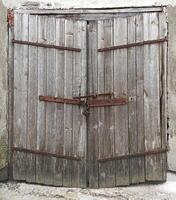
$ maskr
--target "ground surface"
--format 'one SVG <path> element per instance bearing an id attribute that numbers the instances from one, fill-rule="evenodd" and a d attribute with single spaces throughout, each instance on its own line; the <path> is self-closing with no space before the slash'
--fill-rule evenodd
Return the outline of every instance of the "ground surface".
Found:
<path id="1" fill-rule="evenodd" d="M 167 183 L 155 185 L 144 185 L 128 187 L 117 188 L 107 189 L 82 189 L 60 188 L 43 186 L 27 184 L 23 183 L 11 183 L 13 182 L 5 183 L 0 183 L 0 200 L 65 200 L 63 199 L 70 200 L 107 200 L 105 199 L 112 200 L 176 200 L 176 175 L 168 173 L 168 179 Z"/>

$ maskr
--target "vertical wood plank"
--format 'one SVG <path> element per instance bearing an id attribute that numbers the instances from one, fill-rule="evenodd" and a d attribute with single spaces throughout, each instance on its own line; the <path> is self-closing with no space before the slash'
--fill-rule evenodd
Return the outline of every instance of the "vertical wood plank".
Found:
<path id="1" fill-rule="evenodd" d="M 145 131 L 145 147 L 146 151 L 147 151 L 161 147 L 160 116 L 160 110 L 159 87 L 159 44 L 154 44 L 152 45 L 146 45 L 144 48 L 145 57 L 144 60 L 144 115 L 145 125 L 144 123 Z M 158 181 L 162 180 L 161 154 L 156 155 L 146 156 L 146 181 Z M 144 40 L 151 40 L 158 39 L 158 18 L 157 13 L 151 13 L 149 14 L 144 14 Z"/>
<path id="2" fill-rule="evenodd" d="M 15 147 L 19 147 L 26 148 L 26 141 L 27 119 L 27 90 L 28 68 L 28 46 L 23 46 L 16 44 L 14 46 L 14 123 L 13 121 L 14 129 L 14 134 L 13 139 L 14 145 Z M 15 14 L 14 23 L 14 35 L 15 39 L 20 40 L 28 40 L 28 15 L 26 14 Z M 13 178 L 16 180 L 25 180 L 26 176 L 26 165 L 25 161 L 26 157 L 26 153 L 16 152 L 14 152 L 13 157 Z"/>
<path id="3" fill-rule="evenodd" d="M 35 150 L 37 145 L 37 119 L 38 89 L 38 71 L 37 66 L 38 58 L 37 60 L 38 52 L 38 51 L 36 47 L 29 46 L 29 55 L 28 84 L 28 99 L 27 120 L 28 118 L 27 127 L 27 149 L 30 149 Z M 35 154 L 27 154 L 26 157 L 26 165 L 28 166 L 26 169 L 26 181 L 29 182 L 35 182 L 35 169 L 36 165 L 35 160 Z M 37 19 L 37 15 L 30 15 L 29 18 L 29 41 L 33 42 L 37 42 L 38 33 L 37 30 L 38 29 L 37 24 L 38 26 Z"/>
<path id="4" fill-rule="evenodd" d="M 56 105 L 52 103 L 47 103 L 46 110 L 46 142 L 45 151 L 53 153 L 55 149 L 54 143 L 53 139 L 55 138 L 55 124 L 56 126 L 55 116 L 56 112 L 55 111 Z M 50 96 L 55 96 L 56 94 L 56 77 L 55 60 L 56 62 L 55 55 L 55 49 L 47 49 L 47 95 Z M 54 167 L 54 158 L 52 157 L 46 156 L 45 158 L 45 162 L 44 166 L 45 170 L 45 184 L 52 185 L 53 185 Z M 55 44 L 55 39 L 56 33 L 55 35 L 56 28 L 55 23 L 55 17 L 52 16 L 48 18 L 47 35 L 47 43 L 50 44 Z"/>
<path id="5" fill-rule="evenodd" d="M 73 110 L 72 105 L 64 105 L 64 150 L 64 154 L 68 156 L 71 155 L 72 151 L 73 141 L 73 126 L 72 122 L 73 116 Z M 73 80 L 73 52 L 65 51 L 65 67 L 64 92 L 64 97 L 67 98 L 72 98 L 72 94 L 73 84 L 72 86 Z M 69 160 L 64 160 L 64 164 L 63 181 L 63 186 L 69 186 L 71 185 L 72 177 L 72 167 L 73 161 Z M 73 21 L 71 20 L 66 20 L 65 23 L 65 45 L 70 47 L 74 45 L 73 34 Z"/>
<path id="6" fill-rule="evenodd" d="M 46 95 L 47 91 L 46 92 L 47 86 L 47 81 L 46 77 L 47 71 L 47 49 L 40 47 L 42 48 L 38 48 L 38 96 L 42 95 Z M 38 103 L 37 125 L 37 150 L 44 151 L 45 151 L 46 125 L 46 103 L 42 101 Z M 46 43 L 47 20 L 47 16 L 38 16 L 38 42 L 41 43 Z M 44 184 L 44 176 L 45 178 L 44 169 L 44 156 L 38 155 L 36 155 L 36 183 Z"/>
<path id="7" fill-rule="evenodd" d="M 103 155 L 105 158 L 109 157 L 113 157 L 114 153 L 114 107 L 106 107 L 104 108 L 99 108 L 99 110 L 103 109 L 104 113 L 99 114 L 101 115 L 104 114 L 104 116 L 99 116 L 104 118 L 104 121 L 102 125 L 104 126 L 104 134 L 98 137 L 103 137 Z M 104 90 L 102 93 L 114 92 L 113 91 L 114 84 L 113 79 L 113 62 L 114 64 L 113 57 L 113 51 L 109 51 L 111 52 L 105 52 L 103 56 L 104 62 L 104 66 L 102 66 L 104 71 L 104 80 L 100 80 L 102 81 L 97 83 L 99 88 L 99 84 L 104 86 Z M 100 175 L 99 183 L 100 181 L 100 187 L 111 187 L 115 186 L 115 161 L 112 161 L 100 164 L 100 174 L 102 174 L 102 180 Z M 113 46 L 113 32 L 114 34 L 113 20 L 111 19 L 109 20 L 104 20 L 103 26 L 104 36 L 104 47 L 109 46 Z M 108 98 L 109 100 L 109 97 L 105 97 L 106 99 Z M 99 75 L 99 70 L 98 73 Z"/>
<path id="8" fill-rule="evenodd" d="M 99 145 L 99 155 L 98 153 L 99 158 L 103 158 L 104 156 L 104 145 L 105 127 L 105 110 L 103 106 L 102 108 L 98 108 L 98 144 L 96 145 Z M 105 82 L 104 84 L 105 79 L 105 75 L 104 60 L 104 52 L 100 52 L 102 53 L 98 53 L 98 77 L 97 75 L 98 83 L 98 93 L 104 93 L 105 89 Z M 103 48 L 104 46 L 104 38 L 105 40 L 104 31 L 104 21 L 102 20 L 103 21 L 98 21 L 98 48 Z M 106 181 L 106 176 L 103 165 L 104 163 L 103 164 L 99 163 L 99 187 L 105 187 Z"/>
<path id="9" fill-rule="evenodd" d="M 81 120 L 82 116 L 80 111 L 81 111 L 79 106 L 75 105 L 73 105 L 73 116 L 72 120 L 73 126 L 73 142 L 72 151 L 74 156 L 75 156 L 79 155 L 79 151 L 78 146 L 79 148 L 79 142 L 81 134 L 80 129 L 81 124 Z M 73 78 L 72 83 L 73 87 L 72 92 L 72 96 L 80 96 L 81 94 L 81 70 L 82 66 L 81 59 L 81 54 L 76 52 L 73 52 Z M 80 41 L 81 35 L 81 22 L 77 21 L 74 21 L 73 24 L 73 42 L 74 47 L 79 48 L 81 48 L 81 39 Z M 74 176 L 72 176 L 72 181 L 71 185 L 74 187 L 79 187 L 79 175 L 80 165 L 79 167 L 80 162 L 73 161 L 72 170 L 72 174 L 73 172 Z"/>
<path id="10" fill-rule="evenodd" d="M 115 145 L 115 154 L 116 156 L 121 155 L 127 155 L 129 154 L 128 145 L 128 107 L 129 106 L 126 105 L 122 106 L 117 106 L 115 109 L 115 139 L 114 137 Z M 114 97 L 118 98 L 119 97 L 126 97 L 128 96 L 127 89 L 127 49 L 123 49 L 119 50 L 115 50 L 114 53 Z M 120 18 L 120 17 L 114 19 L 114 45 L 128 44 L 127 43 L 127 18 Z M 129 164 L 128 159 L 125 159 L 121 160 L 117 160 L 116 163 L 116 185 L 128 185 L 129 183 Z"/>
<path id="11" fill-rule="evenodd" d="M 167 80 L 167 42 L 160 44 L 160 113 L 161 123 L 161 141 L 161 148 L 165 149 L 167 146 L 167 104 L 167 84 L 166 86 Z M 167 37 L 167 25 L 166 12 L 165 14 L 164 12 L 159 14 L 159 37 L 162 38 Z M 167 154 L 163 152 L 162 157 L 163 175 L 163 181 L 165 181 L 167 177 Z"/>
<path id="12" fill-rule="evenodd" d="M 56 105 L 56 130 L 55 135 L 55 153 L 61 155 L 65 154 L 64 153 L 64 106 L 65 105 L 60 104 Z M 56 53 L 56 96 L 60 97 L 64 97 L 64 74 L 65 72 L 64 67 L 65 69 L 64 60 L 65 58 L 64 51 L 59 51 L 59 49 Z M 65 44 L 65 19 L 56 19 L 56 45 L 64 46 Z M 63 161 L 64 160 L 56 158 L 55 161 L 54 181 L 54 185 L 58 185 L 60 186 L 64 183 L 62 182 L 63 176 Z"/>
<path id="13" fill-rule="evenodd" d="M 86 186 L 87 188 L 87 123 L 86 118 L 83 114 L 84 108 L 82 107 L 81 106 L 80 111 L 81 116 L 80 135 L 78 149 L 78 155 L 82 157 L 82 161 L 79 164 L 79 187 L 85 188 Z M 85 96 L 87 93 L 87 22 L 83 21 L 82 21 L 80 25 L 81 26 L 80 29 L 81 33 L 80 38 L 78 36 L 77 39 L 79 40 L 81 38 L 81 66 L 81 76 L 80 91 L 81 95 Z"/>
<path id="14" fill-rule="evenodd" d="M 73 155 L 82 157 L 83 160 L 81 162 L 73 161 L 72 170 L 73 175 L 72 178 L 72 186 L 75 187 L 84 186 L 84 188 L 86 184 L 85 155 L 85 138 L 82 137 L 86 137 L 86 129 L 80 128 L 83 126 L 85 127 L 83 123 L 85 123 L 85 116 L 83 115 L 81 106 L 74 106 L 73 104 Z M 86 52 L 77 53 L 79 52 L 74 52 L 73 55 L 74 58 L 73 63 L 73 93 L 73 97 L 76 96 L 84 95 L 86 92 L 86 85 L 82 86 L 84 87 L 84 91 L 81 90 L 82 79 L 85 77 L 85 74 L 82 74 L 82 69 L 85 73 L 86 64 L 85 60 L 83 63 L 82 59 L 86 56 L 84 55 Z M 84 21 L 74 21 L 74 47 L 77 48 L 85 48 L 86 43 L 85 42 L 86 38 L 85 38 L 81 37 L 84 36 L 85 37 L 85 34 L 83 35 L 83 31 L 85 32 L 86 30 L 86 22 Z M 86 84 L 86 81 L 82 83 Z M 81 184 L 80 180 L 83 180 Z"/>
<path id="15" fill-rule="evenodd" d="M 137 123 L 136 103 L 136 77 L 136 56 L 135 51 L 136 49 L 137 48 L 133 47 L 128 49 L 128 59 L 127 57 L 128 63 L 128 94 L 129 98 L 128 115 L 128 128 L 129 134 L 128 132 L 129 138 L 129 153 L 136 153 L 138 150 L 138 142 Z M 131 158 L 129 159 L 130 171 L 130 183 L 132 184 L 137 183 L 139 182 L 138 177 L 138 167 L 139 169 L 138 162 L 138 158 Z M 128 18 L 128 43 L 135 43 L 136 39 L 136 23 L 135 19 L 136 20 L 135 16 Z"/>
<path id="16" fill-rule="evenodd" d="M 99 187 L 98 182 L 98 165 L 97 161 L 98 155 L 98 127 L 98 108 L 91 108 L 90 111 L 88 121 L 88 154 L 89 180 L 89 187 L 97 188 Z M 88 51 L 89 49 L 88 56 L 88 94 L 94 94 L 98 92 L 97 73 L 97 45 L 97 24 L 94 20 L 89 22 L 88 31 L 89 36 L 88 41 Z"/>
<path id="17" fill-rule="evenodd" d="M 145 152 L 145 144 L 144 125 L 144 97 L 143 93 L 144 89 L 144 47 L 136 47 L 136 67 L 137 87 L 137 95 L 136 99 L 137 113 L 137 124 L 138 148 L 138 152 Z M 144 29 L 143 22 L 143 16 L 142 14 L 136 16 L 136 42 L 139 42 L 144 40 L 144 32 L 143 27 Z M 139 179 L 137 180 L 140 182 L 144 182 L 145 180 L 145 157 L 139 157 L 138 160 L 139 163 L 138 174 Z"/>
<path id="18" fill-rule="evenodd" d="M 14 26 L 9 26 L 8 29 L 8 46 L 9 44 L 8 51 L 8 67 L 9 65 L 8 72 L 8 87 L 9 91 L 8 96 L 8 128 L 9 134 L 8 138 L 9 144 L 8 148 L 9 152 L 9 172 L 8 170 L 9 175 L 9 179 L 12 180 L 13 178 L 13 153 L 12 149 L 13 143 L 13 134 L 14 130 L 13 129 L 13 125 L 14 101 L 14 46 L 12 42 L 12 40 L 14 37 Z"/>

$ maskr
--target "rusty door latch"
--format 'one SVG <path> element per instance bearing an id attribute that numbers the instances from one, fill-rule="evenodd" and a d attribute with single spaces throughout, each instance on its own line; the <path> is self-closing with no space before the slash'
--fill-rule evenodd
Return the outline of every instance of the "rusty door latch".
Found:
<path id="1" fill-rule="evenodd" d="M 73 97 L 73 99 L 56 97 L 50 96 L 39 96 L 39 100 L 41 101 L 54 103 L 65 104 L 77 105 L 82 106 L 84 107 L 83 114 L 86 116 L 88 116 L 90 108 L 100 107 L 115 106 L 121 106 L 127 104 L 129 101 L 130 100 L 126 97 L 115 98 L 111 98 L 114 94 L 115 93 L 103 93 L 101 94 L 95 94 L 83 96 Z M 107 99 L 96 99 L 99 97 L 104 97 L 102 96 L 106 96 L 111 97 Z M 88 99 L 91 98 L 93 99 Z"/>

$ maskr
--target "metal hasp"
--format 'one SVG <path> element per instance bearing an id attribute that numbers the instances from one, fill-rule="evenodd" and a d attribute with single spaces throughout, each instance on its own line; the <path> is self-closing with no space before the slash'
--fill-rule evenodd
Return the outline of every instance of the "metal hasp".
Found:
<path id="1" fill-rule="evenodd" d="M 162 38 L 160 39 L 154 40 L 150 40 L 144 41 L 133 43 L 121 45 L 109 47 L 102 48 L 98 49 L 98 52 L 103 52 L 113 50 L 128 48 L 140 46 L 154 44 L 165 42 L 169 41 L 168 40 L 167 38 Z"/>
<path id="2" fill-rule="evenodd" d="M 51 48 L 59 50 L 65 50 L 70 51 L 81 52 L 81 49 L 79 48 L 67 47 L 54 45 L 39 43 L 35 42 L 25 41 L 17 40 L 13 39 L 12 42 L 12 43 L 24 45 L 28 45 L 37 47 L 50 48 Z"/>
<path id="3" fill-rule="evenodd" d="M 110 96 L 110 97 L 114 95 L 114 93 L 102 93 L 98 94 L 92 94 L 83 96 L 73 97 L 75 99 L 88 98 L 93 97 L 91 98 L 95 98 L 103 96 Z"/>
<path id="4" fill-rule="evenodd" d="M 115 98 L 113 99 L 103 99 L 99 100 L 101 99 L 97 100 L 87 100 L 87 106 L 90 107 L 99 107 L 114 106 L 119 106 L 124 105 L 128 103 L 128 99 L 126 98 Z"/>
<path id="5" fill-rule="evenodd" d="M 122 155 L 106 158 L 102 158 L 98 159 L 98 162 L 104 162 L 116 160 L 127 159 L 131 158 L 144 156 L 149 155 L 153 155 L 157 154 L 164 153 L 168 152 L 168 148 L 164 149 L 159 149 L 143 152 L 139 152 L 131 154 L 126 155 Z"/>
<path id="6" fill-rule="evenodd" d="M 66 159 L 70 160 L 81 161 L 81 158 L 76 156 L 59 155 L 57 154 L 46 152 L 38 150 L 34 150 L 22 148 L 16 147 L 12 147 L 12 151 L 14 152 L 15 151 L 27 153 L 34 154 L 36 154 L 45 156 L 49 156 L 57 158 Z"/>
<path id="7" fill-rule="evenodd" d="M 97 99 L 81 101 L 80 98 L 86 98 L 86 96 L 79 97 L 76 97 L 72 99 L 63 98 L 48 96 L 39 96 L 39 100 L 42 101 L 54 103 L 67 104 L 79 105 L 83 105 L 89 108 L 92 107 L 100 107 L 113 106 L 117 106 L 124 105 L 128 103 L 128 98 L 122 98 L 104 99 Z M 99 96 L 99 94 L 95 95 L 87 95 L 90 96 L 94 96 L 95 98 Z M 106 94 L 100 94 L 100 96 L 103 95 L 108 95 Z M 109 92 L 108 94 L 110 94 Z M 112 93 L 111 94 L 112 96 Z"/>
<path id="8" fill-rule="evenodd" d="M 81 101 L 78 99 L 72 99 L 62 98 L 50 96 L 39 96 L 39 100 L 42 101 L 55 103 L 66 104 L 81 105 Z"/>

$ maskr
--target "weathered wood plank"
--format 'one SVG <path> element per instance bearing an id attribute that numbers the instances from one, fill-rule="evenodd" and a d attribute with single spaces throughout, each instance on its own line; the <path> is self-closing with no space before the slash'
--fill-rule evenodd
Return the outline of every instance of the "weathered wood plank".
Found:
<path id="1" fill-rule="evenodd" d="M 135 53 L 136 49 L 135 47 L 133 48 L 129 48 L 128 51 L 128 58 L 127 56 L 128 64 L 128 95 L 131 100 L 129 101 L 128 108 L 128 122 L 129 148 L 129 153 L 136 153 L 138 150 L 138 141 L 137 122 L 136 103 L 136 92 L 137 87 L 136 82 L 136 51 Z M 138 162 L 138 158 L 130 158 L 129 162 L 130 172 L 130 183 L 132 184 L 137 183 L 139 182 L 138 177 L 138 167 L 139 169 Z M 135 43 L 136 41 L 136 18 L 134 17 L 129 17 L 128 20 L 128 43 Z"/>
<path id="2" fill-rule="evenodd" d="M 162 136 L 161 141 L 162 141 L 161 146 L 164 150 L 167 146 L 167 42 L 164 42 L 166 43 L 160 45 L 160 107 L 161 127 L 161 132 Z M 164 13 L 160 13 L 159 16 L 159 37 L 167 37 L 167 23 L 166 14 Z M 163 181 L 165 181 L 167 177 L 167 155 L 165 152 L 162 156 L 163 175 Z"/>
<path id="3" fill-rule="evenodd" d="M 145 125 L 144 123 L 145 131 L 145 147 L 146 151 L 162 147 L 161 146 L 160 117 L 160 110 L 159 87 L 159 44 L 154 44 L 150 46 L 150 45 L 144 47 L 144 56 L 145 54 L 144 61 L 144 113 Z M 158 181 L 162 180 L 162 173 L 161 154 L 155 155 L 147 156 L 145 161 L 146 165 L 146 181 Z M 158 17 L 156 13 L 151 13 L 149 14 L 144 14 L 144 39 L 158 39 Z"/>
<path id="4" fill-rule="evenodd" d="M 91 108 L 88 120 L 88 164 L 89 172 L 88 176 L 89 180 L 89 187 L 97 188 L 98 186 L 98 162 L 97 164 L 98 151 L 98 108 Z M 88 51 L 89 49 L 88 56 L 88 94 L 93 94 L 98 92 L 97 73 L 97 23 L 94 21 L 90 21 L 88 27 L 88 32 L 89 36 L 88 39 Z"/>
<path id="5" fill-rule="evenodd" d="M 67 155 L 71 155 L 73 151 L 72 149 L 73 139 L 73 126 L 72 122 L 73 116 L 73 110 L 72 105 L 64 105 L 64 154 Z M 65 68 L 64 91 L 64 97 L 67 98 L 72 98 L 72 94 L 73 84 L 72 86 L 73 80 L 73 52 L 70 52 L 66 51 L 65 54 Z M 63 182 L 63 186 L 70 186 L 72 181 L 72 167 L 73 161 L 68 160 L 64 160 Z M 65 45 L 68 46 L 72 46 L 74 45 L 73 36 L 73 21 L 71 20 L 66 20 L 65 23 Z"/>
<path id="6" fill-rule="evenodd" d="M 8 40 L 8 46 L 9 44 L 8 51 L 8 67 L 9 65 L 8 71 L 9 75 L 8 76 L 8 87 L 9 91 L 8 96 L 8 126 L 9 136 L 8 140 L 9 144 L 8 148 L 9 152 L 9 168 L 8 170 L 9 180 L 12 180 L 13 178 L 13 154 L 12 150 L 13 142 L 13 135 L 14 131 L 13 129 L 13 125 L 14 101 L 14 64 L 14 46 L 12 42 L 12 40 L 14 37 L 14 26 L 10 26 L 8 29 L 8 35 L 9 33 Z"/>
<path id="7" fill-rule="evenodd" d="M 104 110 L 104 122 L 103 124 L 105 129 L 103 137 L 104 155 L 102 155 L 106 158 L 107 157 L 113 157 L 114 153 L 114 107 L 105 107 Z M 112 51 L 109 52 L 105 52 L 104 55 L 104 81 L 103 79 L 101 83 L 98 84 L 103 84 L 104 86 L 104 93 L 108 93 L 108 92 L 112 93 L 114 88 L 113 75 L 114 69 L 114 62 L 113 60 L 114 52 Z M 115 161 L 111 161 L 106 163 L 101 164 L 101 173 L 104 173 L 104 179 L 105 179 L 102 183 L 102 187 L 111 187 L 115 186 Z M 104 20 L 104 26 L 103 24 L 104 34 L 104 47 L 113 45 L 114 35 L 113 36 L 114 32 L 113 26 L 114 24 L 112 19 L 108 20 Z M 105 97 L 106 99 L 110 97 Z"/>
<path id="8" fill-rule="evenodd" d="M 55 138 L 55 128 L 56 124 L 55 117 L 56 112 L 55 111 L 56 106 L 57 105 L 48 103 L 46 107 L 46 136 L 45 140 L 46 140 L 45 146 L 45 150 L 48 152 L 54 152 L 55 148 L 53 139 Z M 50 96 L 55 96 L 56 94 L 56 75 L 55 62 L 56 58 L 54 49 L 47 49 L 47 95 Z M 54 167 L 54 158 L 52 157 L 47 157 L 46 155 L 45 160 L 44 168 L 45 172 L 45 184 L 52 185 L 53 185 Z M 48 43 L 51 44 L 55 44 L 56 30 L 55 23 L 55 17 L 51 16 L 53 17 L 48 17 L 48 23 L 46 37 Z"/>
<path id="9" fill-rule="evenodd" d="M 116 107 L 115 110 L 115 139 L 114 137 L 115 145 L 115 156 L 129 154 L 128 145 L 128 107 L 129 106 L 125 105 L 124 106 Z M 121 50 L 115 50 L 114 53 L 114 97 L 127 97 L 127 52 L 126 48 Z M 127 18 L 115 18 L 114 21 L 114 45 L 127 44 Z M 129 183 L 129 164 L 128 159 L 123 159 L 125 160 L 120 160 L 116 161 L 116 184 L 117 186 L 122 185 L 128 185 Z"/>
<path id="10" fill-rule="evenodd" d="M 73 162 L 72 171 L 73 174 L 72 179 L 72 186 L 77 187 L 85 187 L 86 185 L 86 176 L 85 149 L 86 129 L 83 129 L 82 126 L 85 127 L 85 116 L 81 113 L 83 112 L 82 107 L 81 107 L 77 105 L 73 107 L 73 155 L 76 156 L 81 156 L 83 160 L 80 162 Z M 87 66 L 86 60 L 83 61 L 82 59 L 85 59 L 86 54 L 85 50 L 84 52 L 78 53 L 74 52 L 73 55 L 74 58 L 73 63 L 73 96 L 78 96 L 86 94 L 86 84 L 85 80 L 82 84 L 82 80 L 84 79 Z M 74 21 L 74 47 L 81 48 L 81 49 L 86 48 L 86 36 L 84 32 L 86 31 L 86 22 L 82 21 Z M 82 87 L 82 91 L 81 89 L 81 85 L 84 84 Z"/>
<path id="11" fill-rule="evenodd" d="M 98 153 L 99 158 L 103 158 L 104 156 L 104 144 L 105 126 L 105 110 L 103 106 L 102 108 L 98 108 L 98 144 L 96 145 L 99 145 L 99 155 Z M 98 53 L 98 72 L 97 76 L 98 82 L 98 93 L 104 93 L 105 89 L 104 81 L 105 79 L 104 57 L 104 53 Z M 102 20 L 103 21 L 98 21 L 98 33 L 97 31 L 98 37 L 98 48 L 103 48 L 104 46 L 104 21 Z M 105 187 L 106 179 L 106 175 L 102 164 L 100 162 L 99 165 L 99 187 Z"/>
<path id="12" fill-rule="evenodd" d="M 46 103 L 41 101 L 38 103 L 37 122 L 37 150 L 45 151 L 46 125 Z M 46 62 L 47 54 L 47 50 L 43 48 L 38 48 L 38 96 L 42 95 L 46 95 L 47 91 L 46 92 L 47 86 L 47 82 L 46 78 L 47 70 L 47 60 Z M 44 179 L 45 175 L 44 168 L 44 156 L 38 155 L 36 155 L 36 183 L 39 183 L 44 184 Z M 46 40 L 47 21 L 48 17 L 46 16 L 39 16 L 38 19 L 38 42 L 45 42 Z"/>
<path id="13" fill-rule="evenodd" d="M 145 152 L 145 144 L 144 125 L 144 94 L 143 96 L 144 90 L 144 48 L 142 47 L 136 47 L 136 72 L 137 86 L 136 91 L 137 89 L 136 105 L 137 113 L 137 126 L 138 152 Z M 143 14 L 136 16 L 136 42 L 143 41 L 144 39 L 144 33 L 143 18 Z M 145 180 L 145 157 L 143 156 L 144 157 L 139 157 L 138 160 L 139 167 L 138 168 L 138 177 L 139 177 L 138 181 L 140 182 L 144 182 Z"/>
<path id="14" fill-rule="evenodd" d="M 26 141 L 27 119 L 27 90 L 28 68 L 28 47 L 26 46 L 15 45 L 14 48 L 14 103 L 14 134 L 13 138 L 14 146 L 17 147 L 21 147 L 26 148 Z M 24 40 L 28 40 L 28 15 L 26 14 L 17 14 L 15 15 L 14 24 L 15 24 L 14 29 L 14 35 L 15 39 Z M 13 178 L 16 180 L 25 180 L 26 176 L 26 162 L 25 164 L 26 155 L 25 153 L 15 152 L 14 151 L 13 162 L 14 160 L 13 171 Z"/>
<path id="15" fill-rule="evenodd" d="M 81 107 L 80 110 L 81 118 L 80 133 L 81 133 L 79 141 L 78 154 L 79 155 L 82 157 L 82 160 L 80 164 L 79 173 L 79 187 L 86 188 L 87 186 L 87 121 L 86 116 L 83 115 L 84 107 Z M 81 22 L 80 27 L 81 33 L 80 37 L 81 35 L 81 61 L 82 65 L 81 70 L 81 77 L 80 92 L 82 96 L 86 95 L 87 91 L 87 22 L 83 21 L 85 22 Z"/>
<path id="16" fill-rule="evenodd" d="M 73 105 L 73 117 L 72 121 L 73 125 L 73 145 L 72 147 L 74 156 L 79 155 L 79 150 L 81 131 L 80 133 L 81 119 L 82 117 L 80 107 L 76 105 Z M 81 58 L 81 54 L 79 53 L 74 52 L 73 55 L 73 78 L 72 83 L 73 87 L 72 92 L 72 97 L 81 95 L 81 73 L 82 65 Z M 73 24 L 73 34 L 74 32 L 73 39 L 73 43 L 74 47 L 82 48 L 81 47 L 81 39 L 80 41 L 81 35 L 81 22 L 77 21 L 74 21 Z M 72 173 L 74 174 L 72 177 L 72 181 L 71 185 L 74 187 L 79 187 L 79 178 L 80 162 L 73 162 L 72 169 Z"/>
<path id="17" fill-rule="evenodd" d="M 55 142 L 55 153 L 62 155 L 64 155 L 64 110 L 64 106 L 63 104 L 60 104 L 56 105 L 56 123 Z M 60 97 L 64 97 L 64 67 L 65 69 L 64 60 L 65 58 L 64 51 L 57 51 L 56 54 L 56 96 Z M 56 45 L 60 45 L 64 46 L 65 44 L 65 19 L 56 19 Z M 62 182 L 63 176 L 63 160 L 61 159 L 55 159 L 55 163 L 54 180 L 54 185 L 58 185 L 60 186 L 64 183 Z"/>
<path id="18" fill-rule="evenodd" d="M 163 7 L 161 6 L 152 6 L 152 7 L 128 8 L 122 8 L 104 9 L 85 9 L 87 8 L 81 9 L 69 9 L 51 10 L 33 10 L 29 9 L 24 11 L 24 9 L 20 9 L 14 11 L 17 13 L 23 13 L 40 14 L 79 14 L 81 13 L 90 15 L 91 14 L 101 14 L 118 13 L 133 13 L 156 12 L 161 12 L 163 11 Z"/>
<path id="19" fill-rule="evenodd" d="M 28 96 L 27 121 L 28 119 L 27 126 L 27 149 L 30 149 L 35 150 L 37 145 L 36 140 L 37 142 L 37 119 L 38 89 L 38 73 L 37 64 L 38 60 L 37 58 L 38 54 L 37 49 L 36 47 L 31 47 L 30 45 L 29 49 L 29 53 L 28 80 Z M 26 157 L 26 165 L 28 166 L 26 169 L 26 181 L 29 182 L 35 182 L 35 171 L 36 164 L 35 155 L 33 154 L 27 154 Z M 37 42 L 38 33 L 38 29 L 37 16 L 29 16 L 29 41 L 36 42 Z"/>

